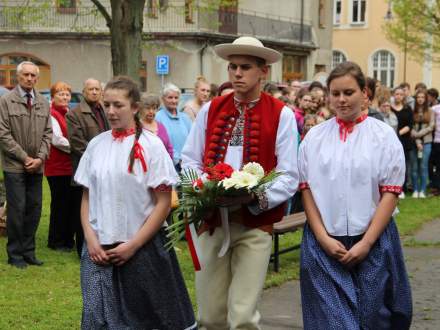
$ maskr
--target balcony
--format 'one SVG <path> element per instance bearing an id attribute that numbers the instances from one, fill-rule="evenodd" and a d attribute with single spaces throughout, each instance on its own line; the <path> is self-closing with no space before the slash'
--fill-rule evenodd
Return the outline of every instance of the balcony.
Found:
<path id="1" fill-rule="evenodd" d="M 182 33 L 205 33 L 229 35 L 254 35 L 260 38 L 279 42 L 312 45 L 312 34 L 311 21 L 295 19 L 288 17 L 270 15 L 263 13 L 241 10 L 229 11 L 223 10 L 215 11 L 196 7 L 190 17 L 183 6 L 171 6 L 164 10 L 158 10 L 154 13 L 145 9 L 143 30 L 146 34 L 169 33 L 177 34 Z M 109 33 L 105 20 L 95 7 L 78 7 L 68 11 L 53 7 L 38 7 L 0 6 L 0 33 L 18 34 L 23 33 L 66 33 L 70 34 L 81 33 L 96 34 Z"/>

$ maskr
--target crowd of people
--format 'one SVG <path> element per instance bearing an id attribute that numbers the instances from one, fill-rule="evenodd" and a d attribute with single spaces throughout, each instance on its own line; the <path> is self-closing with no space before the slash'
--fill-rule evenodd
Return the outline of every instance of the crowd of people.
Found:
<path id="1" fill-rule="evenodd" d="M 366 88 L 365 101 L 363 105 L 363 111 L 369 116 L 385 122 L 393 128 L 402 144 L 405 153 L 406 171 L 404 189 L 399 198 L 405 198 L 405 193 L 415 198 L 425 198 L 429 187 L 430 194 L 436 196 L 440 194 L 440 105 L 439 91 L 435 88 L 429 88 L 423 83 L 417 83 L 413 94 L 409 83 L 403 82 L 393 89 L 382 86 L 379 81 L 373 78 L 366 77 Z M 273 83 L 268 83 L 263 87 L 267 92 L 280 99 L 295 112 L 298 129 L 302 140 L 310 128 L 336 115 L 329 105 L 328 88 L 316 80 L 309 85 L 302 86 L 300 81 L 293 81 L 284 86 L 280 87 Z"/>
<path id="2" fill-rule="evenodd" d="M 281 85 L 265 81 L 270 65 L 281 59 L 279 52 L 263 46 L 256 38 L 242 37 L 229 44 L 216 45 L 215 52 L 228 62 L 229 81 L 216 85 L 199 76 L 194 83 L 194 98 L 179 109 L 180 88 L 171 83 L 164 84 L 160 94 L 141 93 L 136 83 L 127 77 L 117 76 L 105 84 L 91 77 L 84 82 L 83 99 L 75 109 L 68 108 L 72 90 L 67 82 L 57 82 L 50 88 L 51 104 L 34 89 L 40 70 L 31 62 L 21 62 L 17 68 L 17 87 L 0 98 L 0 142 L 7 202 L 8 263 L 18 268 L 44 264 L 35 255 L 35 239 L 42 208 L 42 176 L 47 176 L 51 195 L 48 247 L 58 251 L 76 250 L 81 260 L 81 283 L 83 298 L 82 329 L 109 328 L 168 329 L 259 329 L 260 316 L 257 309 L 270 257 L 272 226 L 286 213 L 284 205 L 300 192 L 308 220 L 301 247 L 301 288 L 305 328 L 391 328 L 408 329 L 411 322 L 411 296 L 397 230 L 392 217 L 398 199 L 409 193 L 416 199 L 440 194 L 440 107 L 438 90 L 417 83 L 413 95 L 407 82 L 389 90 L 373 78 L 365 77 L 355 63 L 347 62 L 334 69 L 324 85 L 316 80 L 309 84 L 296 80 Z M 227 254 L 219 259 L 218 251 L 225 234 L 220 227 L 220 215 L 214 212 L 199 233 L 199 243 L 204 254 L 202 270 L 196 273 L 198 317 L 196 321 L 174 251 L 166 251 L 165 220 L 169 212 L 172 191 L 178 183 L 177 173 L 192 168 L 202 174 L 206 168 L 223 161 L 237 170 L 250 161 L 258 161 L 267 172 L 273 169 L 284 173 L 260 194 L 251 196 L 246 204 L 234 206 L 230 212 L 230 246 Z"/>

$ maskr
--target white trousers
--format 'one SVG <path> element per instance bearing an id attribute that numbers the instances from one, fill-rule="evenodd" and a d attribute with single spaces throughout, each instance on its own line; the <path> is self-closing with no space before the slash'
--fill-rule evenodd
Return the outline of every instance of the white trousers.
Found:
<path id="1" fill-rule="evenodd" d="M 203 255 L 203 263 L 202 270 L 196 273 L 196 292 L 199 311 L 199 323 L 200 329 L 213 330 L 248 330 L 261 329 L 259 325 L 260 315 L 257 309 L 257 304 L 261 295 L 264 284 L 272 247 L 272 238 L 270 234 L 259 229 L 250 229 L 240 224 L 230 223 L 231 244 L 228 252 L 221 259 L 217 256 L 223 241 L 223 232 L 221 228 L 217 228 L 211 237 L 208 232 L 203 233 L 199 238 L 200 249 Z"/>

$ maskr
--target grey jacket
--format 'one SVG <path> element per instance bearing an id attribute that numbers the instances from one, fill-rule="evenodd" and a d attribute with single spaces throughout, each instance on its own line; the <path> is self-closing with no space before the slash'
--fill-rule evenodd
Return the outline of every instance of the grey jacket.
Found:
<path id="1" fill-rule="evenodd" d="M 433 136 L 432 132 L 434 131 L 435 125 L 435 118 L 434 113 L 431 108 L 430 110 L 429 108 L 430 118 L 430 122 L 428 123 L 423 122 L 421 124 L 414 122 L 413 128 L 411 134 L 415 139 L 416 143 L 426 144 L 427 143 L 431 143 L 433 140 Z"/>
<path id="2" fill-rule="evenodd" d="M 0 99 L 0 145 L 3 171 L 15 173 L 25 173 L 24 164 L 26 157 L 39 158 L 44 161 L 47 157 L 49 153 L 52 136 L 52 130 L 49 104 L 45 97 L 35 91 L 35 98 L 30 112 L 26 104 L 27 99 L 21 96 L 17 86 L 10 93 L 3 95 Z M 39 173 L 43 173 L 43 166 L 39 169 Z"/>

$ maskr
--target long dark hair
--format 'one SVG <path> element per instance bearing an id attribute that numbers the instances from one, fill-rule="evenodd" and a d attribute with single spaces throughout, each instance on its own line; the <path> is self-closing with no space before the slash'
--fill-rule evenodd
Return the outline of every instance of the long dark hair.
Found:
<path id="1" fill-rule="evenodd" d="M 140 92 L 138 84 L 131 78 L 127 76 L 116 76 L 109 81 L 105 86 L 104 91 L 113 89 L 125 91 L 127 97 L 130 101 L 130 105 L 139 105 L 140 99 Z M 142 124 L 139 117 L 139 110 L 134 116 L 136 127 L 135 139 L 130 153 L 129 160 L 129 172 L 131 173 L 133 168 L 135 152 L 135 147 L 138 141 L 143 129 Z"/>
<path id="2" fill-rule="evenodd" d="M 426 91 L 427 90 L 419 89 L 414 95 L 414 99 L 415 99 L 413 115 L 414 121 L 416 123 L 424 123 L 422 122 L 429 124 L 429 123 L 431 119 L 431 113 L 428 102 L 428 95 Z M 417 101 L 417 97 L 419 94 L 423 94 L 425 98 L 424 104 L 420 105 L 419 105 Z M 420 117 L 419 112 L 421 110 L 423 114 L 424 115 Z"/>
<path id="3" fill-rule="evenodd" d="M 365 89 L 366 83 L 366 79 L 361 69 L 358 64 L 353 62 L 347 61 L 340 64 L 333 69 L 327 79 L 327 86 L 330 90 L 330 85 L 333 80 L 347 75 L 353 77 L 356 81 L 359 87 L 362 91 Z"/>

